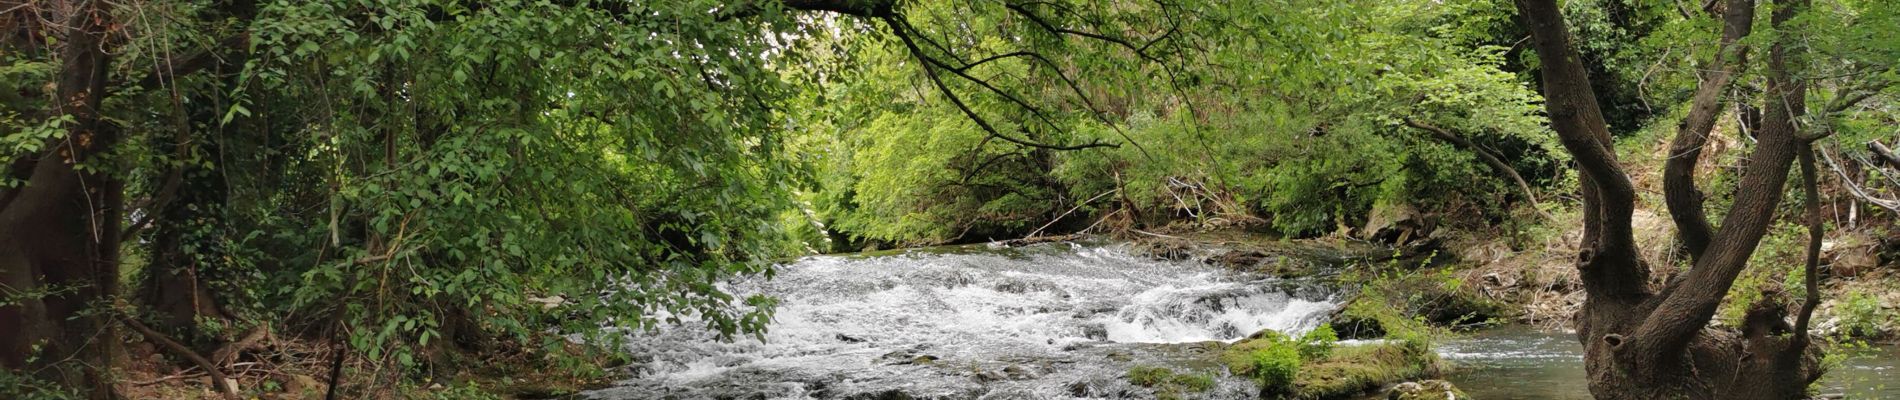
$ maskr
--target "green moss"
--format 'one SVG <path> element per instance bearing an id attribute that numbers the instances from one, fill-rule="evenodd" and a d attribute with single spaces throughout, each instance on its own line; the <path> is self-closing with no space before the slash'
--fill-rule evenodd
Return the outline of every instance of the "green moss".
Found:
<path id="1" fill-rule="evenodd" d="M 1308 399 L 1330 399 L 1349 398 L 1388 384 L 1418 379 L 1435 375 L 1440 371 L 1439 360 L 1435 353 L 1411 348 L 1401 342 L 1342 347 L 1337 349 L 1331 357 L 1308 365 L 1301 370 L 1294 382 L 1295 398 Z"/>
<path id="2" fill-rule="evenodd" d="M 1216 384 L 1213 376 L 1205 373 L 1191 374 L 1178 374 L 1166 367 L 1142 366 L 1137 366 L 1130 369 L 1128 376 L 1130 382 L 1139 386 L 1153 388 L 1157 397 L 1163 399 L 1174 399 L 1183 398 L 1184 393 L 1198 393 L 1207 391 L 1213 388 Z"/>
<path id="3" fill-rule="evenodd" d="M 1147 387 L 1153 387 L 1167 382 L 1175 374 L 1169 369 L 1164 367 L 1142 366 L 1137 366 L 1130 369 L 1128 376 L 1130 383 L 1140 386 Z"/>
<path id="4" fill-rule="evenodd" d="M 1307 399 L 1330 399 L 1349 398 L 1385 385 L 1432 376 L 1439 373 L 1439 359 L 1431 350 L 1428 338 L 1423 330 L 1404 330 L 1416 335 L 1393 335 L 1387 342 L 1352 346 L 1337 346 L 1330 329 L 1318 329 L 1296 340 L 1273 331 L 1263 331 L 1230 346 L 1219 354 L 1218 359 L 1234 375 L 1249 378 L 1260 384 L 1265 395 Z"/>

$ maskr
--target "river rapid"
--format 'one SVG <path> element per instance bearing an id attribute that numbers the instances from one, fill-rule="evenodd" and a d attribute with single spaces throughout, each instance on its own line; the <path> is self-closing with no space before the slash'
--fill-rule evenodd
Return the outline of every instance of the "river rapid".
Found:
<path id="1" fill-rule="evenodd" d="M 814 256 L 781 267 L 773 279 L 736 282 L 729 289 L 739 293 L 764 293 L 781 300 L 766 338 L 719 342 L 705 329 L 690 325 L 633 334 L 628 348 L 636 361 L 634 378 L 588 395 L 605 399 L 704 398 L 1150 398 L 1151 391 L 1129 384 L 1123 375 L 1136 364 L 1212 369 L 1196 342 L 1234 340 L 1265 328 L 1300 333 L 1317 326 L 1337 305 L 1335 292 L 1316 282 L 1284 280 L 1235 272 L 1195 262 L 1169 262 L 1133 255 L 1123 245 L 1054 243 L 1008 248 L 979 245 L 917 250 L 887 255 Z M 1240 379 L 1223 378 L 1208 398 L 1251 398 L 1256 388 Z"/>
<path id="2" fill-rule="evenodd" d="M 994 399 L 1155 398 L 1153 390 L 1129 384 L 1126 373 L 1133 366 L 1156 366 L 1215 374 L 1217 387 L 1194 398 L 1243 399 L 1258 397 L 1255 385 L 1227 375 L 1210 361 L 1208 341 L 1233 341 L 1265 328 L 1297 335 L 1317 326 L 1340 307 L 1341 295 L 1328 278 L 1286 280 L 1187 261 L 1163 261 L 1132 254 L 1126 245 L 1103 243 L 1052 243 L 1017 247 L 970 245 L 870 254 L 807 257 L 780 267 L 772 279 L 754 278 L 727 283 L 726 290 L 738 294 L 767 294 L 781 300 L 764 341 L 748 337 L 721 342 L 707 329 L 693 323 L 628 334 L 632 376 L 613 387 L 584 394 L 595 399 Z M 1449 379 L 1478 399 L 1587 399 L 1580 350 L 1571 335 L 1505 327 L 1445 341 L 1439 352 L 1459 368 Z M 1824 392 L 1849 394 L 1856 398 L 1900 398 L 1900 388 L 1891 388 L 1900 354 L 1852 359 L 1824 383 Z"/>

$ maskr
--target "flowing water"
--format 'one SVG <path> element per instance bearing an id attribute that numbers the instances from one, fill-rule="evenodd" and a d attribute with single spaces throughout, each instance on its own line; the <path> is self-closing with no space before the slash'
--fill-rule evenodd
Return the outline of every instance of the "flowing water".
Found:
<path id="1" fill-rule="evenodd" d="M 1339 306 L 1326 280 L 1282 280 L 1190 262 L 1158 261 L 1130 254 L 1123 245 L 1056 243 L 1014 248 L 973 245 L 871 255 L 809 257 L 781 267 L 775 278 L 735 281 L 726 287 L 734 293 L 775 295 L 781 302 L 764 342 L 746 337 L 723 343 L 694 323 L 630 335 L 634 377 L 612 388 L 586 393 L 599 399 L 802 398 L 890 399 L 913 398 L 1055 399 L 1066 398 L 1153 398 L 1154 392 L 1128 383 L 1124 373 L 1138 364 L 1214 373 L 1218 387 L 1195 398 L 1234 399 L 1255 398 L 1254 385 L 1225 375 L 1210 360 L 1208 341 L 1231 341 L 1264 328 L 1299 333 L 1314 327 Z M 1439 351 L 1458 368 L 1449 379 L 1477 399 L 1588 399 L 1579 347 L 1571 335 L 1506 326 L 1447 341 Z M 1900 349 L 1874 348 L 1876 356 L 1854 358 L 1826 378 L 1822 392 L 1857 398 L 1899 398 Z"/>
<path id="2" fill-rule="evenodd" d="M 1014 248 L 968 246 L 912 251 L 892 256 L 811 256 L 781 268 L 774 279 L 734 283 L 732 291 L 776 295 L 781 302 L 765 340 L 743 339 L 721 344 L 702 328 L 687 326 L 632 335 L 636 376 L 616 387 L 588 394 L 592 397 L 614 399 L 679 398 L 951 398 L 1149 398 L 1153 392 L 1126 383 L 1125 372 L 1135 365 L 1155 365 L 1216 371 L 1200 342 L 1234 340 L 1265 328 L 1300 333 L 1317 325 L 1337 305 L 1330 290 L 1314 282 L 1277 280 L 1190 262 L 1164 262 L 1133 255 L 1120 245 L 1054 243 Z M 1222 378 L 1208 398 L 1251 398 L 1258 389 L 1234 378 Z"/>

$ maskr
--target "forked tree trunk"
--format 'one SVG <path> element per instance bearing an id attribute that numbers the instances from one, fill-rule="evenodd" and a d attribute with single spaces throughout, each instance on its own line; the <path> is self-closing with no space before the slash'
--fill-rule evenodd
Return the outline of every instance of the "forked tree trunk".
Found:
<path id="1" fill-rule="evenodd" d="M 1803 397 L 1807 385 L 1819 376 L 1817 350 L 1789 334 L 1785 306 L 1770 302 L 1753 305 L 1742 332 L 1711 329 L 1708 324 L 1773 220 L 1799 143 L 1794 122 L 1803 114 L 1804 84 L 1789 71 L 1798 67 L 1798 53 L 1776 42 L 1768 63 L 1768 85 L 1763 126 L 1732 206 L 1718 229 L 1704 221 L 1700 211 L 1701 196 L 1671 199 L 1670 206 L 1680 227 L 1694 235 L 1698 225 L 1708 230 L 1691 270 L 1654 291 L 1649 284 L 1649 270 L 1637 254 L 1631 228 L 1635 196 L 1631 182 L 1614 155 L 1613 146 L 1568 29 L 1554 0 L 1517 0 L 1518 7 L 1533 36 L 1542 67 L 1543 89 L 1552 126 L 1581 169 L 1585 231 L 1578 264 L 1588 298 L 1576 317 L 1593 395 L 1600 399 L 1793 399 Z M 1678 134 L 1706 135 L 1705 118 L 1721 89 L 1704 87 L 1692 107 L 1692 118 Z M 1746 23 L 1730 23 L 1725 31 L 1719 63 L 1740 55 L 1735 43 L 1746 31 Z M 1773 20 L 1778 27 L 1805 7 L 1805 0 L 1780 3 Z M 1727 19 L 1738 20 L 1753 13 L 1751 0 L 1730 0 Z M 1701 137 L 1677 139 L 1674 153 L 1699 151 Z M 1671 188 L 1694 190 L 1691 160 L 1685 181 L 1672 183 Z M 1703 80 L 1704 85 L 1726 84 L 1726 70 Z M 1672 163 L 1671 172 L 1684 171 Z"/>
<path id="2" fill-rule="evenodd" d="M 14 304 L 0 309 L 0 364 L 11 371 L 32 373 L 68 388 L 84 391 L 89 398 L 102 399 L 116 397 L 110 372 L 120 342 L 107 301 L 118 289 L 121 184 L 101 167 L 97 155 L 119 139 L 118 133 L 100 116 L 99 107 L 106 92 L 109 60 L 107 35 L 114 22 L 103 1 L 83 1 L 67 19 L 54 108 L 57 115 L 67 117 L 66 136 L 33 163 L 25 186 L 7 192 L 0 214 L 0 282 L 7 285 Z"/>

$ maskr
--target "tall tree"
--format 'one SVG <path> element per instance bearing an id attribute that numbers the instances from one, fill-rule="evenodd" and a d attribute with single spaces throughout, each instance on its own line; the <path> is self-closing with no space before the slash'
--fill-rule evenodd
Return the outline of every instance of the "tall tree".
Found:
<path id="1" fill-rule="evenodd" d="M 1769 301 L 1754 305 L 1741 334 L 1707 326 L 1772 222 L 1797 151 L 1805 151 L 1807 139 L 1795 127 L 1805 110 L 1802 49 L 1794 45 L 1789 22 L 1806 8 L 1808 0 L 1779 0 L 1771 23 L 1779 34 L 1769 54 L 1763 126 L 1729 213 L 1717 229 L 1703 219 L 1691 176 L 1675 174 L 1693 166 L 1693 157 L 1671 164 L 1670 208 L 1693 253 L 1694 268 L 1654 289 L 1649 282 L 1650 268 L 1639 258 L 1631 227 L 1636 190 L 1616 156 L 1584 67 L 1555 0 L 1517 0 L 1517 6 L 1534 37 L 1551 124 L 1581 170 L 1585 234 L 1577 261 L 1588 297 L 1577 317 L 1578 337 L 1586 349 L 1586 365 L 1593 394 L 1600 399 L 1789 399 L 1802 397 L 1808 384 L 1819 377 L 1818 352 L 1804 332 L 1789 336 L 1785 307 Z M 1726 65 L 1704 80 L 1673 151 L 1692 154 L 1707 133 L 1712 104 L 1730 74 Z M 1736 41 L 1747 33 L 1754 6 L 1753 0 L 1730 0 L 1717 64 L 1741 56 Z M 1806 305 L 1797 319 L 1806 322 L 1813 306 Z"/>

